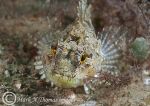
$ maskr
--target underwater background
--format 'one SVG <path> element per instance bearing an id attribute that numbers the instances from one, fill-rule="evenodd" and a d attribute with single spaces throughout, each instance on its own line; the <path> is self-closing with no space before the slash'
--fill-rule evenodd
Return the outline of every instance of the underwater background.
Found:
<path id="1" fill-rule="evenodd" d="M 116 31 L 115 27 L 120 27 L 124 29 L 127 33 L 125 38 L 121 39 L 120 43 L 122 51 L 122 55 L 121 61 L 117 64 L 119 68 L 121 74 L 115 76 L 111 74 L 107 73 L 103 73 L 99 75 L 96 81 L 90 85 L 94 90 L 90 94 L 86 94 L 83 85 L 75 88 L 64 88 L 58 87 L 46 81 L 36 69 L 34 65 L 39 52 L 38 44 L 41 39 L 46 35 L 52 36 L 51 35 L 53 32 L 57 38 L 61 38 L 62 35 L 67 27 L 76 21 L 77 13 L 77 9 L 79 0 L 0 0 L 0 98 L 0 106 L 9 105 L 5 102 L 11 103 L 15 106 L 30 106 L 34 105 L 39 106 L 150 106 L 150 26 L 150 4 L 149 0 L 88 0 L 88 2 L 91 6 L 91 19 L 96 35 L 109 27 L 114 28 L 114 32 L 112 31 L 110 35 Z M 6 92 L 13 92 L 14 96 L 11 94 L 10 102 L 4 100 Z M 13 103 L 15 96 L 18 101 Z M 118 34 L 124 34 L 124 31 L 123 31 Z"/>

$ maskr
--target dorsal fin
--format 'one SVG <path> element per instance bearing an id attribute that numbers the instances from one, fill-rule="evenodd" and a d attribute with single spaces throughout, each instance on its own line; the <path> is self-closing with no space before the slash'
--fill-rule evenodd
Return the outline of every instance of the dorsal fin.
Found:
<path id="1" fill-rule="evenodd" d="M 78 13 L 77 12 L 78 18 L 83 24 L 85 22 L 89 24 L 90 25 L 92 25 L 91 18 L 91 5 L 89 5 L 87 4 L 87 0 L 80 0 L 79 2 L 79 6 L 77 7 Z"/>
<path id="2" fill-rule="evenodd" d="M 88 33 L 92 33 L 93 36 L 94 29 L 91 19 L 91 5 L 89 5 L 87 4 L 87 0 L 80 0 L 79 2 L 79 6 L 77 7 L 78 13 L 77 12 L 78 18 L 78 20 L 81 24 L 82 22 L 82 24 L 86 29 L 88 32 Z M 95 37 L 95 34 L 94 35 Z"/>
<path id="3" fill-rule="evenodd" d="M 87 21 L 91 20 L 91 10 L 90 12 L 91 6 L 89 5 L 88 7 L 87 3 L 87 0 L 80 0 L 79 2 L 79 6 L 77 7 L 78 13 L 77 12 L 78 18 L 82 21 L 86 21 L 89 20 Z"/>

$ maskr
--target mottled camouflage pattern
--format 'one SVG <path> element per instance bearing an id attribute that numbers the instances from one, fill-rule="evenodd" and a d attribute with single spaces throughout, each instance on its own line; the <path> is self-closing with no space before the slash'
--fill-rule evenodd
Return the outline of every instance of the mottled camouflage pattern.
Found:
<path id="1" fill-rule="evenodd" d="M 80 0 L 78 8 L 78 16 L 74 23 L 68 26 L 63 32 L 59 33 L 61 35 L 58 35 L 54 34 L 59 37 L 59 36 L 63 36 L 62 39 L 56 40 L 52 42 L 54 35 L 48 36 L 44 37 L 39 43 L 38 47 L 40 51 L 40 55 L 41 56 L 37 57 L 37 62 L 35 62 L 35 68 L 39 70 L 41 74 L 45 75 L 47 81 L 51 81 L 53 83 L 57 86 L 65 88 L 73 88 L 84 85 L 89 80 L 90 80 L 99 74 L 99 72 L 103 70 L 103 69 L 116 70 L 117 72 L 117 66 L 115 65 L 118 61 L 118 59 L 120 56 L 119 50 L 114 41 L 111 41 L 109 35 L 110 37 L 109 30 L 108 31 L 108 32 L 103 31 L 103 33 L 101 33 L 101 37 L 103 38 L 99 39 L 96 36 L 95 31 L 93 26 L 91 20 L 90 6 L 87 5 L 87 0 Z"/>

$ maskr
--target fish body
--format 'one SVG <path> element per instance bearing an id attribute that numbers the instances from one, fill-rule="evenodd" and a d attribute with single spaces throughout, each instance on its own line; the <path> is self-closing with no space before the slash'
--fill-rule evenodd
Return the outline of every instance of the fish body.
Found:
<path id="1" fill-rule="evenodd" d="M 42 39 L 39 43 L 38 47 L 40 52 L 40 56 L 35 63 L 35 69 L 39 70 L 40 73 L 44 75 L 47 81 L 51 81 L 54 84 L 59 87 L 66 88 L 75 88 L 79 86 L 83 86 L 87 82 L 99 74 L 100 71 L 105 70 L 105 69 L 110 71 L 113 70 L 117 71 L 117 66 L 116 64 L 121 54 L 120 55 L 119 49 L 112 39 L 110 37 L 109 31 L 113 30 L 110 28 L 107 32 L 103 31 L 99 36 L 102 38 L 98 38 L 98 36 L 96 36 L 94 28 L 92 24 L 91 18 L 91 14 L 90 9 L 92 7 L 87 5 L 87 0 L 81 0 L 79 1 L 78 12 L 78 16 L 74 23 L 68 26 L 64 31 L 60 33 L 60 35 L 55 35 L 57 36 L 61 36 L 61 34 L 64 36 L 63 38 L 58 40 L 53 43 L 51 42 L 53 34 L 51 36 L 47 36 Z"/>

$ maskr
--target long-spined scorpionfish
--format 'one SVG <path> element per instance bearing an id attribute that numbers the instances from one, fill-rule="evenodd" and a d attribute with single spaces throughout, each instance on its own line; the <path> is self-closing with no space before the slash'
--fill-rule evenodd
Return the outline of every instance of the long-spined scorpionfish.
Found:
<path id="1" fill-rule="evenodd" d="M 97 37 L 91 20 L 91 15 L 90 11 L 91 7 L 87 5 L 87 0 L 80 0 L 79 2 L 77 18 L 74 23 L 68 26 L 63 32 L 59 33 L 60 35 L 55 34 L 57 35 L 54 37 L 58 37 L 64 36 L 58 40 L 52 40 L 54 36 L 54 35 L 48 35 L 44 37 L 43 38 L 38 44 L 39 51 L 39 55 L 36 59 L 35 65 L 35 69 L 39 70 L 39 73 L 45 76 L 46 80 L 51 82 L 52 83 L 56 86 L 64 88 L 75 88 L 79 86 L 85 86 L 90 79 L 93 78 L 98 77 L 100 71 L 104 71 L 106 70 L 111 73 L 115 73 L 114 74 L 118 73 L 118 69 L 117 64 L 121 55 L 119 47 L 117 45 L 117 40 L 113 40 L 113 36 L 117 35 L 120 29 L 118 28 L 114 34 L 110 36 L 113 27 L 110 27 L 108 31 L 103 30 Z"/>

